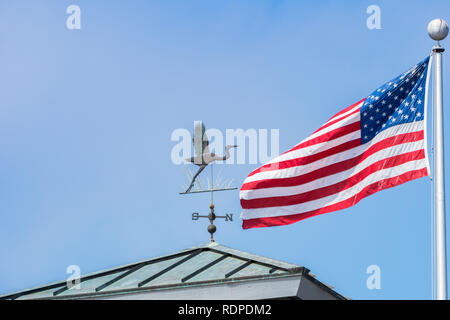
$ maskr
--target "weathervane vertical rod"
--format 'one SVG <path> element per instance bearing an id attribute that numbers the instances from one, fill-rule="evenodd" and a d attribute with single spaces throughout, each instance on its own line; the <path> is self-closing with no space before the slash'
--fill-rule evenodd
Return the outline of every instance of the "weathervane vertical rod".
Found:
<path id="1" fill-rule="evenodd" d="M 211 163 L 211 204 L 213 204 L 213 191 L 214 187 L 213 174 L 213 163 Z"/>
<path id="2" fill-rule="evenodd" d="M 443 110 L 442 77 L 442 52 L 445 50 L 439 44 L 433 47 L 434 57 L 434 100 L 435 104 L 434 109 L 435 119 L 435 168 L 436 172 L 435 179 L 436 224 L 436 252 L 437 300 L 447 300 L 447 277 L 446 254 L 446 237 L 445 214 L 445 186 L 444 157 Z"/>

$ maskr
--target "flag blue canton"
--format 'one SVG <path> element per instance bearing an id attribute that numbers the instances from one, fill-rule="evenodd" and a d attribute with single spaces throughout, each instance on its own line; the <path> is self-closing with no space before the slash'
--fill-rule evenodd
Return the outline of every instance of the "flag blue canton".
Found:
<path id="1" fill-rule="evenodd" d="M 361 140 L 363 144 L 368 142 L 376 136 L 380 132 L 390 127 L 397 125 L 416 121 L 420 121 L 424 119 L 425 84 L 429 61 L 428 57 L 406 72 L 381 86 L 366 98 L 360 110 L 361 120 Z"/>

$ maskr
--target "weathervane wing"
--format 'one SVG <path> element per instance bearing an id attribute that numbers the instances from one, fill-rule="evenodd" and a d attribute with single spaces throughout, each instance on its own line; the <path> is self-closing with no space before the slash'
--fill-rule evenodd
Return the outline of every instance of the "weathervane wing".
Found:
<path id="1" fill-rule="evenodd" d="M 204 125 L 202 121 L 195 121 L 194 126 L 194 137 L 193 141 L 194 147 L 194 151 L 196 156 L 199 156 L 206 153 L 209 153 L 209 149 L 208 147 L 209 141 L 207 136 L 205 132 L 206 130 Z"/>

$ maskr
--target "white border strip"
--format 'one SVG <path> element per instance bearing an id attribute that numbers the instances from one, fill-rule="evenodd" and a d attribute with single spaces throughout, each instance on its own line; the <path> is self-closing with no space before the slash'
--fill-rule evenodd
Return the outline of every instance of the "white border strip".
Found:
<path id="1" fill-rule="evenodd" d="M 425 154 L 425 158 L 428 174 L 431 180 L 432 178 L 429 161 L 428 150 L 427 127 L 427 118 L 428 114 L 427 110 L 428 104 L 428 95 L 429 79 L 431 68 L 432 68 L 433 54 L 430 54 L 430 60 L 429 60 L 427 73 L 425 87 L 425 92 L 424 113 L 424 132 Z M 433 125 L 432 128 L 433 130 Z"/>

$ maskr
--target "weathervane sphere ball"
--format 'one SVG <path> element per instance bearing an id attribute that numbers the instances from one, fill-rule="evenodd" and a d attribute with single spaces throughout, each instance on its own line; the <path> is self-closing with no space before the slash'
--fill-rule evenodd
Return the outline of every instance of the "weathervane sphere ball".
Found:
<path id="1" fill-rule="evenodd" d="M 207 229 L 210 234 L 211 232 L 211 234 L 216 232 L 216 226 L 212 224 L 211 224 L 209 225 L 208 225 Z"/>
<path id="2" fill-rule="evenodd" d="M 433 19 L 428 25 L 427 30 L 430 37 L 434 40 L 439 41 L 444 39 L 448 34 L 449 30 L 448 25 L 444 20 L 440 19 Z"/>

